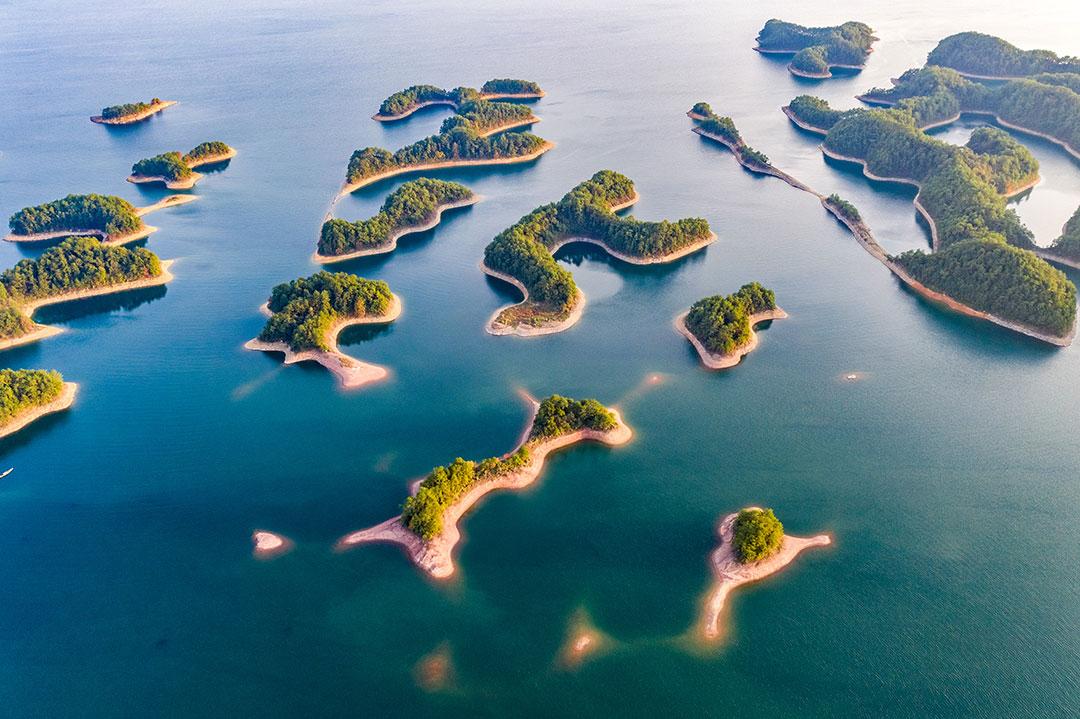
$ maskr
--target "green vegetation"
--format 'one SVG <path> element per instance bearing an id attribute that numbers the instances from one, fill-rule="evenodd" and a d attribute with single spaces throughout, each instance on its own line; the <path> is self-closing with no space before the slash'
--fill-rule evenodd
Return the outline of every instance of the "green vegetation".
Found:
<path id="1" fill-rule="evenodd" d="M 57 371 L 0 369 L 0 427 L 5 426 L 19 414 L 28 409 L 48 404 L 59 397 L 63 388 L 63 379 Z"/>
<path id="2" fill-rule="evenodd" d="M 707 103 L 699 102 L 692 108 L 691 112 L 704 118 L 699 121 L 699 128 L 704 132 L 721 137 L 729 143 L 729 147 L 745 162 L 759 168 L 771 168 L 769 158 L 765 154 L 753 148 L 745 143 L 731 118 L 726 116 L 718 116 Z"/>
<path id="3" fill-rule="evenodd" d="M 861 215 L 854 204 L 842 198 L 837 194 L 833 192 L 826 200 L 827 203 L 837 209 L 843 216 L 852 221 L 858 223 L 862 221 Z"/>
<path id="4" fill-rule="evenodd" d="M 132 166 L 131 175 L 147 177 L 162 177 L 170 181 L 185 179 L 192 175 L 192 171 L 179 152 L 173 151 L 138 161 Z"/>
<path id="5" fill-rule="evenodd" d="M 162 101 L 156 97 L 148 102 L 127 103 L 103 108 L 101 112 L 101 117 L 107 120 L 123 118 L 145 112 Z"/>
<path id="6" fill-rule="evenodd" d="M 575 303 L 577 288 L 570 273 L 555 262 L 551 248 L 569 237 L 585 237 L 598 240 L 613 251 L 639 258 L 663 257 L 705 239 L 711 231 L 705 219 L 691 218 L 677 221 L 645 222 L 629 217 L 616 217 L 611 208 L 627 202 L 635 197 L 634 185 L 630 179 L 616 172 L 604 170 L 574 188 L 558 202 L 541 206 L 495 237 L 485 250 L 484 264 L 491 269 L 514 277 L 528 289 L 528 302 L 504 310 L 497 321 L 506 324 L 541 324 L 566 317 Z"/>
<path id="7" fill-rule="evenodd" d="M 812 28 L 771 18 L 757 36 L 758 48 L 766 51 L 795 53 L 789 66 L 795 71 L 818 76 L 828 76 L 830 65 L 864 66 L 874 40 L 873 30 L 863 23 L 850 21 L 839 26 Z"/>
<path id="8" fill-rule="evenodd" d="M 530 81 L 515 79 L 501 78 L 490 80 L 484 83 L 480 90 L 481 93 L 489 95 L 541 95 L 542 91 L 540 87 L 537 83 Z"/>
<path id="9" fill-rule="evenodd" d="M 856 110 L 840 111 L 831 109 L 827 101 L 808 95 L 802 95 L 793 99 L 787 107 L 789 111 L 803 123 L 826 132 L 838 122 Z"/>
<path id="10" fill-rule="evenodd" d="M 18 305 L 11 297 L 4 286 L 0 283 L 0 340 L 12 339 L 23 336 L 34 329 L 34 322 L 21 311 Z"/>
<path id="11" fill-rule="evenodd" d="M 218 141 L 209 141 L 201 143 L 195 147 L 186 154 L 182 158 L 185 163 L 192 164 L 204 161 L 208 158 L 224 155 L 232 152 L 232 148 L 224 142 Z"/>
<path id="12" fill-rule="evenodd" d="M 478 482 L 486 481 L 510 474 L 527 466 L 531 460 L 530 449 L 540 442 L 584 429 L 607 431 L 616 428 L 616 420 L 612 413 L 595 400 L 579 401 L 553 395 L 541 402 L 528 439 L 517 451 L 500 458 L 490 458 L 477 462 L 457 458 L 451 464 L 437 467 L 422 481 L 415 496 L 408 497 L 404 502 L 401 520 L 404 525 L 427 542 L 442 532 L 443 512 Z"/>
<path id="13" fill-rule="evenodd" d="M 752 337 L 751 315 L 776 308 L 775 293 L 755 282 L 742 286 L 738 292 L 727 296 L 719 295 L 704 298 L 694 303 L 685 319 L 686 326 L 710 353 L 726 355 L 747 344 Z"/>
<path id="14" fill-rule="evenodd" d="M 931 51 L 927 59 L 927 64 L 948 67 L 967 74 L 990 77 L 1021 77 L 1044 73 L 1080 73 L 1080 57 L 1061 57 L 1048 50 L 1021 50 L 1001 38 L 977 32 L 962 32 L 945 38 Z"/>
<path id="15" fill-rule="evenodd" d="M 326 336 L 332 325 L 340 319 L 385 315 L 390 308 L 393 297 L 388 285 L 382 281 L 367 280 L 345 272 L 331 273 L 323 271 L 310 276 L 274 286 L 268 305 L 272 314 L 260 334 L 259 339 L 268 342 L 286 342 L 293 351 L 318 350 L 331 351 Z"/>
<path id="16" fill-rule="evenodd" d="M 412 111 L 419 105 L 429 102 L 443 102 L 457 106 L 467 102 L 481 100 L 480 94 L 497 95 L 511 95 L 520 94 L 539 95 L 543 93 L 537 83 L 524 80 L 504 78 L 488 80 L 479 91 L 466 87 L 459 87 L 449 91 L 433 85 L 414 85 L 393 94 L 382 102 L 378 113 L 383 116 L 398 116 Z"/>
<path id="17" fill-rule="evenodd" d="M 733 546 L 736 557 L 741 563 L 751 563 L 761 561 L 775 554 L 781 547 L 783 540 L 783 526 L 771 508 L 762 510 L 756 509 L 741 510 L 736 517 L 733 528 Z"/>
<path id="18" fill-rule="evenodd" d="M 143 223 L 134 206 L 120 197 L 91 194 L 87 195 L 70 195 L 65 198 L 34 207 L 28 207 L 18 211 L 9 219 L 9 227 L 14 234 L 27 235 L 40 233 L 95 230 L 110 236 L 127 234 L 141 228 Z"/>
<path id="19" fill-rule="evenodd" d="M 710 104 L 706 102 L 699 102 L 694 104 L 688 114 L 706 117 L 716 115 L 712 109 Z"/>
<path id="20" fill-rule="evenodd" d="M 340 255 L 358 250 L 376 248 L 388 243 L 392 235 L 404 229 L 419 226 L 431 221 L 440 206 L 461 202 L 473 197 L 473 191 L 461 184 L 425 178 L 421 178 L 406 183 L 388 196 L 378 214 L 367 220 L 351 222 L 335 218 L 327 221 L 323 225 L 318 246 L 319 253 L 323 255 Z"/>
<path id="21" fill-rule="evenodd" d="M 1056 239 L 1049 249 L 1055 253 L 1076 260 L 1080 260 L 1080 206 L 1074 213 L 1064 226 L 1062 235 Z"/>

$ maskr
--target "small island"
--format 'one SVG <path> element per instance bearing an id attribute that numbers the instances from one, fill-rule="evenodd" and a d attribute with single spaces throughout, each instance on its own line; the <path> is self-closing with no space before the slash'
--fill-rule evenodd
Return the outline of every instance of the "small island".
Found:
<path id="1" fill-rule="evenodd" d="M 168 269 L 173 261 L 162 261 L 153 253 L 143 248 L 130 249 L 106 245 L 88 237 L 73 237 L 44 251 L 38 259 L 22 259 L 15 266 L 0 273 L 0 351 L 40 340 L 59 333 L 59 328 L 35 324 L 30 317 L 40 307 L 84 298 L 165 284 L 173 278 Z"/>
<path id="2" fill-rule="evenodd" d="M 825 534 L 804 538 L 784 534 L 783 526 L 772 510 L 755 507 L 748 507 L 736 513 L 727 515 L 719 522 L 718 531 L 720 546 L 712 553 L 710 565 L 715 579 L 704 604 L 701 626 L 702 635 L 707 640 L 715 640 L 721 635 L 720 620 L 728 595 L 739 586 L 764 579 L 786 567 L 805 549 L 831 544 L 831 537 Z"/>
<path id="3" fill-rule="evenodd" d="M 520 489 L 533 483 L 540 476 L 547 454 L 582 441 L 596 441 L 611 445 L 620 445 L 629 441 L 632 434 L 615 410 L 605 407 L 595 400 L 577 400 L 553 395 L 540 402 L 533 401 L 534 416 L 519 447 L 509 454 L 476 462 L 458 458 L 448 465 L 435 468 L 426 478 L 414 484 L 414 493 L 404 501 L 402 514 L 373 527 L 352 533 L 339 540 L 337 549 L 341 550 L 367 543 L 395 543 L 403 546 L 414 563 L 435 578 L 443 579 L 451 576 L 455 570 L 452 553 L 460 538 L 459 521 L 483 496 L 497 489 Z"/>
<path id="4" fill-rule="evenodd" d="M 792 74 L 803 78 L 826 79 L 833 76 L 831 70 L 837 68 L 860 70 L 864 67 L 873 45 L 877 38 L 870 27 L 860 22 L 850 21 L 838 26 L 826 27 L 809 27 L 770 18 L 757 36 L 757 45 L 754 49 L 763 54 L 789 54 L 793 56 L 787 68 Z"/>
<path id="5" fill-rule="evenodd" d="M 133 183 L 162 183 L 169 189 L 190 189 L 204 176 L 200 173 L 194 172 L 195 167 L 226 162 L 237 154 L 235 149 L 220 141 L 209 141 L 200 144 L 184 155 L 177 151 L 169 152 L 141 160 L 134 164 L 127 180 Z"/>
<path id="6" fill-rule="evenodd" d="M 704 298 L 694 303 L 689 311 L 678 316 L 675 321 L 677 331 L 691 341 L 697 351 L 703 364 L 710 369 L 724 369 L 737 365 L 743 357 L 757 347 L 758 341 L 754 326 L 766 321 L 786 318 L 788 314 L 776 305 L 774 292 L 754 282 L 742 286 L 738 292 L 727 296 L 719 295 Z"/>
<path id="7" fill-rule="evenodd" d="M 111 125 L 125 125 L 139 122 L 146 119 L 172 105 L 176 104 L 176 101 L 168 101 L 154 98 L 147 102 L 126 103 L 103 108 L 101 114 L 90 118 L 93 123 Z"/>
<path id="8" fill-rule="evenodd" d="M 386 378 L 389 373 L 385 367 L 361 362 L 339 351 L 336 341 L 341 330 L 350 325 L 390 323 L 400 315 L 401 303 L 385 282 L 365 279 L 348 273 L 331 273 L 322 271 L 310 276 L 274 286 L 268 303 L 262 309 L 270 316 L 259 336 L 243 345 L 248 350 L 284 353 L 286 365 L 308 360 L 317 362 L 335 375 L 344 389 L 353 389 Z"/>
<path id="9" fill-rule="evenodd" d="M 448 105 L 456 109 L 468 102 L 478 100 L 521 99 L 540 99 L 545 94 L 536 82 L 508 78 L 488 80 L 479 91 L 466 87 L 459 87 L 449 91 L 432 85 L 414 85 L 395 93 L 387 98 L 381 103 L 379 111 L 372 119 L 382 122 L 391 122 L 406 118 L 421 108 L 434 105 Z"/>
<path id="10" fill-rule="evenodd" d="M 288 552 L 293 548 L 294 544 L 291 540 L 284 536 L 263 530 L 257 530 L 252 533 L 253 554 L 255 558 L 264 560 L 273 558 Z"/>
<path id="11" fill-rule="evenodd" d="M 76 396 L 77 384 L 64 381 L 59 372 L 47 370 L 22 370 L 0 369 L 0 437 L 5 437 L 15 433 L 43 416 L 70 408 Z"/>
<path id="12" fill-rule="evenodd" d="M 158 229 L 143 222 L 143 216 L 159 209 L 185 204 L 199 199 L 192 195 L 173 195 L 149 206 L 138 208 L 120 197 L 109 195 L 88 194 L 73 195 L 38 206 L 23 208 L 9 218 L 10 233 L 3 238 L 10 242 L 37 242 L 75 236 L 97 236 L 106 244 L 121 245 L 145 238 Z"/>
<path id="13" fill-rule="evenodd" d="M 486 327 L 490 334 L 528 336 L 554 333 L 567 329 L 579 319 L 584 305 L 584 296 L 574 282 L 572 275 L 555 261 L 553 254 L 566 243 L 583 242 L 599 246 L 616 259 L 633 264 L 649 264 L 670 262 L 701 249 L 716 239 L 705 219 L 687 218 L 676 221 L 646 222 L 613 214 L 633 204 L 638 198 L 633 182 L 626 176 L 604 169 L 573 189 L 559 201 L 538 208 L 498 235 L 486 248 L 481 268 L 485 273 L 514 285 L 524 294 L 523 301 L 497 311 Z"/>
<path id="14" fill-rule="evenodd" d="M 992 80 L 1004 80 L 1028 77 L 1042 73 L 1080 73 L 1080 58 L 1059 56 L 1048 50 L 1033 50 L 1025 51 L 1000 38 L 979 32 L 967 31 L 944 38 L 928 55 L 927 64 L 950 68 L 970 78 Z"/>
<path id="15" fill-rule="evenodd" d="M 314 261 L 325 264 L 366 256 L 391 252 L 396 248 L 398 239 L 409 234 L 426 231 L 439 224 L 443 212 L 475 204 L 481 198 L 462 184 L 426 178 L 421 178 L 406 183 L 388 196 L 378 214 L 366 220 L 351 222 L 335 218 L 326 220 L 323 224 Z"/>

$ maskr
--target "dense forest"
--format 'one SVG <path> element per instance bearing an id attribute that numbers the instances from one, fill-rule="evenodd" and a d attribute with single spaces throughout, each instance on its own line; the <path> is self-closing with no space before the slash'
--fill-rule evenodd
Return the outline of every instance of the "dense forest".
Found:
<path id="1" fill-rule="evenodd" d="M 848 65 L 861 66 L 865 63 L 873 42 L 877 40 L 869 26 L 859 22 L 849 21 L 839 26 L 812 28 L 771 18 L 757 36 L 758 48 L 765 50 L 795 53 L 791 61 L 791 67 L 804 73 L 815 75 L 827 75 L 830 65 Z"/>
<path id="2" fill-rule="evenodd" d="M 743 563 L 751 563 L 763 560 L 774 554 L 781 548 L 783 540 L 783 526 L 771 508 L 762 510 L 756 509 L 741 510 L 736 517 L 733 527 L 733 548 L 737 559 Z"/>
<path id="3" fill-rule="evenodd" d="M 826 202 L 838 210 L 843 216 L 852 221 L 857 223 L 862 221 L 861 215 L 855 205 L 841 197 L 840 195 L 833 193 L 827 197 Z"/>
<path id="4" fill-rule="evenodd" d="M 0 340 L 12 339 L 23 336 L 34 329 L 34 322 L 22 312 L 19 306 L 9 294 L 4 286 L 0 283 Z"/>
<path id="5" fill-rule="evenodd" d="M 501 458 L 494 457 L 475 462 L 458 458 L 448 465 L 436 467 L 421 483 L 415 496 L 408 497 L 404 502 L 401 518 L 403 524 L 426 541 L 432 539 L 442 531 L 443 512 L 476 483 L 513 473 L 529 464 L 531 457 L 530 448 L 539 442 L 584 429 L 607 431 L 615 428 L 616 422 L 613 414 L 597 401 L 592 399 L 579 401 L 553 394 L 541 402 L 529 436 L 525 443 L 513 453 Z"/>
<path id="6" fill-rule="evenodd" d="M 496 78 L 488 81 L 484 83 L 480 90 L 481 94 L 496 95 L 543 95 L 541 88 L 536 82 L 524 80 L 505 78 Z"/>
<path id="7" fill-rule="evenodd" d="M 1003 39 L 978 32 L 962 32 L 945 38 L 928 54 L 927 64 L 948 67 L 968 74 L 992 77 L 1021 77 L 1044 73 L 1080 73 L 1080 58 L 1059 56 L 1049 50 L 1021 50 Z"/>
<path id="8" fill-rule="evenodd" d="M 388 285 L 383 281 L 368 280 L 345 272 L 331 273 L 322 271 L 310 276 L 273 287 L 268 305 L 272 314 L 258 337 L 262 341 L 287 343 L 293 351 L 316 350 L 330 350 L 326 334 L 337 319 L 385 315 L 390 308 L 393 296 Z"/>
<path id="9" fill-rule="evenodd" d="M 750 315 L 776 308 L 775 293 L 755 282 L 744 285 L 735 293 L 726 296 L 717 295 L 704 298 L 694 303 L 685 319 L 686 326 L 710 353 L 725 355 L 729 354 L 750 341 L 752 334 Z"/>
<path id="10" fill-rule="evenodd" d="M 555 262 L 550 249 L 565 238 L 578 236 L 599 240 L 614 251 L 640 258 L 661 257 L 705 239 L 711 231 L 705 219 L 691 218 L 675 221 L 645 222 L 615 215 L 610 209 L 635 197 L 633 181 L 618 173 L 606 170 L 598 172 L 590 179 L 578 185 L 558 202 L 541 206 L 498 235 L 486 248 L 484 262 L 491 269 L 515 277 L 528 289 L 527 320 L 537 324 L 551 319 L 565 316 L 572 308 L 577 292 L 572 276 Z M 516 315 L 523 311 L 521 306 L 510 309 Z"/>
<path id="11" fill-rule="evenodd" d="M 224 142 L 218 141 L 209 141 L 201 143 L 192 149 L 187 153 L 182 158 L 185 163 L 197 163 L 211 157 L 221 156 L 231 152 L 232 148 Z"/>
<path id="12" fill-rule="evenodd" d="M 169 181 L 173 181 L 188 178 L 192 175 L 192 171 L 179 152 L 172 151 L 138 161 L 132 167 L 131 174 L 135 176 L 150 177 L 162 177 Z"/>
<path id="13" fill-rule="evenodd" d="M 731 118 L 717 115 L 708 103 L 698 102 L 692 108 L 690 113 L 701 117 L 699 124 L 700 129 L 710 134 L 724 138 L 735 147 L 731 148 L 746 162 L 757 167 L 764 168 L 771 167 L 768 156 L 745 143 Z"/>
<path id="14" fill-rule="evenodd" d="M 1053 252 L 1073 259 L 1080 260 L 1080 206 L 1077 209 L 1065 225 L 1061 236 L 1056 239 L 1049 249 Z"/>
<path id="15" fill-rule="evenodd" d="M 137 114 L 148 110 L 162 101 L 158 98 L 154 98 L 149 102 L 145 102 L 127 103 L 103 108 L 101 112 L 101 117 L 105 119 L 117 119 Z"/>
<path id="16" fill-rule="evenodd" d="M 433 85 L 414 85 L 397 92 L 386 98 L 380 105 L 379 114 L 383 116 L 396 116 L 405 113 L 426 102 L 443 101 L 459 105 L 465 102 L 479 100 L 481 93 L 491 95 L 512 95 L 516 94 L 543 95 L 540 86 L 531 81 L 505 78 L 488 80 L 479 91 L 466 87 L 459 87 L 449 91 Z"/>
<path id="17" fill-rule="evenodd" d="M 336 218 L 326 221 L 323 225 L 318 246 L 319 253 L 326 255 L 339 255 L 362 249 L 370 249 L 386 244 L 392 235 L 400 230 L 425 224 L 431 220 L 440 206 L 461 202 L 473 197 L 473 191 L 461 184 L 426 178 L 421 178 L 406 183 L 389 195 L 376 215 L 368 219 L 355 222 L 350 222 Z"/>
<path id="18" fill-rule="evenodd" d="M 143 224 L 134 207 L 124 199 L 115 196 L 89 195 L 73 195 L 38 206 L 23 208 L 9 218 L 9 226 L 12 232 L 21 235 L 62 231 L 76 231 L 97 230 L 109 235 L 127 234 L 141 228 Z"/>
<path id="19" fill-rule="evenodd" d="M 58 398 L 63 388 L 63 381 L 59 372 L 48 370 L 22 370 L 0 369 L 0 427 L 7 425 L 10 421 L 26 409 L 47 404 Z"/>

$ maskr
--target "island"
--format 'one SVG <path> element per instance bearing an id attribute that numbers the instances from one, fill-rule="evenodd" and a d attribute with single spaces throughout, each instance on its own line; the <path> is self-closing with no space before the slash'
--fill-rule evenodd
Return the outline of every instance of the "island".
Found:
<path id="1" fill-rule="evenodd" d="M 763 54 L 794 55 L 788 66 L 789 72 L 800 77 L 816 79 L 826 79 L 832 77 L 832 68 L 860 70 L 864 67 L 874 42 L 878 39 L 868 25 L 860 22 L 850 21 L 838 26 L 826 27 L 808 27 L 776 19 L 769 19 L 757 37 L 757 45 L 754 49 Z"/>
<path id="2" fill-rule="evenodd" d="M 754 326 L 763 322 L 788 317 L 787 313 L 776 305 L 774 292 L 754 282 L 742 286 L 738 292 L 726 296 L 718 295 L 707 297 L 695 302 L 687 312 L 678 316 L 675 321 L 677 331 L 688 339 L 696 349 L 703 364 L 710 369 L 722 369 L 736 366 L 742 358 L 757 347 L 758 341 Z"/>
<path id="3" fill-rule="evenodd" d="M 68 409 L 73 404 L 78 387 L 76 383 L 64 382 L 60 373 L 52 370 L 0 369 L 0 438 L 13 434 L 41 417 Z"/>
<path id="4" fill-rule="evenodd" d="M 365 279 L 345 272 L 334 273 L 322 272 L 273 287 L 268 303 L 262 309 L 269 317 L 258 337 L 244 344 L 248 350 L 284 353 L 286 365 L 308 360 L 316 362 L 332 372 L 344 389 L 353 389 L 388 377 L 387 369 L 377 365 L 361 362 L 339 351 L 336 341 L 341 330 L 350 325 L 390 323 L 400 315 L 401 303 L 385 282 Z"/>
<path id="5" fill-rule="evenodd" d="M 514 285 L 524 296 L 521 302 L 498 310 L 486 326 L 490 334 L 530 336 L 559 332 L 573 325 L 581 316 L 585 299 L 569 272 L 558 265 L 553 255 L 563 244 L 583 242 L 599 246 L 612 256 L 624 262 L 641 265 L 670 262 L 701 249 L 716 239 L 705 219 L 687 218 L 676 221 L 646 222 L 630 217 L 620 217 L 613 213 L 633 204 L 639 197 L 629 177 L 604 169 L 573 189 L 558 202 L 539 207 L 502 232 L 486 247 L 481 269 L 487 274 Z"/>
<path id="6" fill-rule="evenodd" d="M 172 105 L 176 104 L 176 101 L 168 101 L 154 98 L 147 102 L 126 103 L 103 108 L 101 114 L 90 118 L 93 123 L 111 125 L 123 125 L 136 123 L 146 119 Z"/>
<path id="7" fill-rule="evenodd" d="M 368 543 L 395 543 L 402 546 L 416 565 L 433 577 L 443 579 L 450 577 L 455 570 L 452 553 L 460 538 L 458 523 L 462 516 L 486 494 L 499 489 L 520 489 L 533 483 L 541 473 L 547 454 L 585 440 L 620 446 L 629 441 L 632 433 L 614 409 L 605 407 L 595 400 L 577 400 L 553 395 L 540 402 L 532 401 L 534 416 L 518 448 L 502 457 L 493 457 L 477 462 L 457 458 L 449 465 L 437 467 L 421 481 L 414 483 L 414 491 L 404 502 L 401 514 L 373 527 L 352 533 L 339 540 L 337 547 L 341 550 Z"/>
<path id="8" fill-rule="evenodd" d="M 35 324 L 31 319 L 34 312 L 40 307 L 84 298 L 165 284 L 173 278 L 169 271 L 172 261 L 162 261 L 153 253 L 143 248 L 131 250 L 123 247 L 109 246 L 87 237 L 74 237 L 46 250 L 36 259 L 24 259 L 0 274 L 0 351 L 40 340 L 59 333 L 59 328 Z"/>
<path id="9" fill-rule="evenodd" d="M 545 94 L 537 83 L 530 81 L 504 78 L 490 80 L 483 85 L 479 91 L 466 87 L 459 87 L 449 91 L 432 85 L 414 85 L 395 93 L 387 98 L 381 103 L 379 111 L 372 119 L 382 122 L 389 122 L 404 119 L 423 107 L 435 105 L 448 105 L 456 109 L 468 102 L 478 100 L 519 99 L 541 99 Z"/>
<path id="10" fill-rule="evenodd" d="M 1005 80 L 1031 76 L 1043 73 L 1080 73 L 1080 58 L 1059 56 L 1048 50 L 1022 50 L 1000 38 L 979 32 L 967 31 L 945 37 L 928 55 L 927 64 L 950 68 L 974 79 Z"/>
<path id="11" fill-rule="evenodd" d="M 141 217 L 156 210 L 195 201 L 198 197 L 191 195 L 173 195 L 149 206 L 138 208 L 120 197 L 109 195 L 88 194 L 73 195 L 37 206 L 24 208 L 13 214 L 9 220 L 10 233 L 3 238 L 10 242 L 37 242 L 75 236 L 96 236 L 109 245 L 123 245 L 146 237 L 158 229 L 144 223 Z"/>
<path id="12" fill-rule="evenodd" d="M 204 176 L 200 173 L 194 172 L 194 168 L 205 165 L 223 163 L 235 156 L 235 149 L 220 141 L 202 142 L 186 154 L 174 151 L 141 160 L 134 164 L 127 180 L 133 183 L 162 183 L 169 189 L 190 189 Z"/>
<path id="13" fill-rule="evenodd" d="M 271 559 L 288 552 L 293 548 L 294 543 L 286 537 L 264 530 L 255 530 L 252 535 L 253 556 L 258 559 Z"/>
<path id="14" fill-rule="evenodd" d="M 426 231 L 438 225 L 444 211 L 473 205 L 481 198 L 462 184 L 426 178 L 420 178 L 405 183 L 387 197 L 379 212 L 369 219 L 353 222 L 335 218 L 326 220 L 323 224 L 314 261 L 326 264 L 365 256 L 392 252 L 396 248 L 398 239 L 406 235 Z"/>
<path id="15" fill-rule="evenodd" d="M 701 633 L 705 640 L 714 641 L 721 635 L 720 620 L 728 595 L 740 586 L 763 579 L 788 566 L 804 549 L 831 544 L 831 537 L 826 534 L 803 538 L 784 534 L 783 526 L 772 510 L 755 507 L 748 507 L 740 511 L 723 517 L 718 526 L 720 545 L 712 554 L 710 565 L 714 579 L 704 604 L 701 622 Z"/>

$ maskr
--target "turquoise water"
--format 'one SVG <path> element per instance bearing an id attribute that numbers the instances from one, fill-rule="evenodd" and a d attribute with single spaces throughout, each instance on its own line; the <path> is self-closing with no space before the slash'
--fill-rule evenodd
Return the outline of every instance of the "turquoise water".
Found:
<path id="1" fill-rule="evenodd" d="M 889 251 L 927 246 L 907 189 L 870 184 L 854 171 L 824 164 L 815 139 L 793 128 L 777 108 L 806 91 L 848 108 L 854 95 L 920 63 L 941 36 L 971 28 L 1076 55 L 1077 7 L 967 1 L 933 8 L 905 2 L 834 3 L 816 13 L 799 4 L 538 4 L 328 3 L 302 8 L 244 1 L 127 8 L 105 3 L 0 3 L 0 216 L 72 192 L 116 193 L 142 205 L 167 193 L 123 181 L 134 160 L 216 138 L 239 148 L 237 159 L 196 186 L 201 201 L 151 215 L 150 249 L 177 262 L 168 287 L 47 309 L 37 317 L 65 327 L 64 335 L 1 355 L 5 366 L 57 368 L 82 387 L 76 407 L 0 443 L 3 465 L 17 468 L 0 485 L 0 713 L 12 716 L 513 716 L 590 715 L 1064 717 L 1080 715 L 1080 447 L 1075 440 L 1080 350 L 1048 348 L 998 328 L 942 312 L 904 290 L 810 195 L 744 172 L 724 149 L 694 136 L 683 113 L 698 99 L 733 117 L 749 142 L 812 187 L 853 199 Z M 326 371 L 240 348 L 263 324 L 257 309 L 275 283 L 311 273 L 317 227 L 355 147 L 398 147 L 435 130 L 447 111 L 433 109 L 394 126 L 369 120 L 384 95 L 415 82 L 475 85 L 496 76 L 535 78 L 546 90 L 535 131 L 559 145 L 532 166 L 443 172 L 486 198 L 388 255 L 338 266 L 389 283 L 406 308 L 393 326 L 343 334 L 348 354 L 393 368 L 390 381 L 345 394 Z M 604 167 L 636 180 L 639 218 L 706 216 L 720 238 L 705 251 L 663 268 L 626 267 L 580 245 L 560 253 L 590 299 L 582 321 L 567 333 L 533 340 L 486 336 L 483 322 L 515 294 L 476 269 L 484 246 L 499 231 Z M 456 456 L 481 457 L 510 450 L 527 418 L 516 390 L 594 397 L 619 407 L 637 435 L 626 448 L 577 447 L 553 458 L 540 483 L 522 494 L 496 494 L 466 519 L 456 578 L 446 585 L 430 582 L 390 545 L 332 553 L 336 538 L 394 514 L 411 479 Z M 706 650 L 684 639 L 709 580 L 706 560 L 719 516 L 751 503 L 773 506 L 793 534 L 834 533 L 835 547 L 806 554 L 789 571 L 734 596 L 724 642 Z M 762 332 L 762 346 L 734 371 L 707 373 L 669 323 L 694 300 L 757 279 L 773 289 L 791 317 Z M 863 19 L 882 37 L 865 72 L 821 83 L 800 81 L 749 47 L 770 16 L 817 24 Z M 1080 202 L 1080 165 L 1049 144 L 1031 141 L 1045 179 L 1015 206 L 1045 244 Z M 582 611 L 610 640 L 607 650 L 574 672 L 555 662 L 569 624 Z M 136 128 L 110 129 L 87 122 L 103 105 L 157 95 L 181 103 Z M 455 674 L 445 692 L 422 691 L 413 672 L 418 660 L 444 646 Z M 251 558 L 250 533 L 259 527 L 292 537 L 296 550 L 269 563 Z M 371 215 L 400 179 L 357 192 L 337 208 L 349 220 Z M 41 251 L 3 244 L 0 266 Z M 958 125 L 938 135 L 960 143 L 970 130 Z"/>

